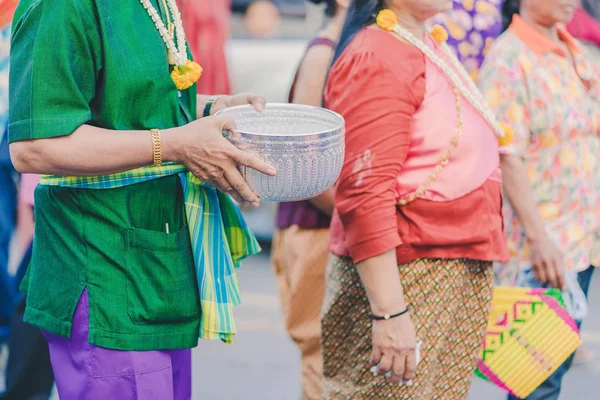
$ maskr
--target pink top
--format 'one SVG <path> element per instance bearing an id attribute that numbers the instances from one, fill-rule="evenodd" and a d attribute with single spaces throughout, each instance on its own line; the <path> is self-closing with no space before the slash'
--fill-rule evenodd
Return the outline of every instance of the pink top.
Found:
<path id="1" fill-rule="evenodd" d="M 449 80 L 441 70 L 427 58 L 425 58 L 425 91 L 422 103 L 412 118 L 412 127 L 408 154 L 398 178 L 398 194 L 401 199 L 413 193 L 426 181 L 437 165 L 443 152 L 449 148 L 451 140 L 456 133 L 457 116 L 455 95 Z M 465 195 L 480 187 L 486 180 L 491 179 L 501 183 L 497 137 L 485 120 L 467 101 L 461 98 L 463 126 L 457 147 L 453 151 L 451 159 L 422 198 L 433 201 L 447 201 L 456 199 Z M 446 58 L 445 52 L 427 35 L 424 42 L 442 57 Z M 448 59 L 447 64 L 452 65 Z"/>
<path id="2" fill-rule="evenodd" d="M 20 187 L 19 194 L 19 199 L 26 204 L 33 206 L 34 204 L 34 192 L 36 187 L 40 180 L 39 175 L 31 174 L 22 174 L 21 177 Z"/>
<path id="3" fill-rule="evenodd" d="M 344 163 L 336 191 L 336 206 L 330 230 L 330 251 L 337 255 L 351 256 L 356 263 L 395 248 L 398 264 L 421 258 L 467 258 L 492 261 L 506 260 L 507 256 L 501 213 L 502 203 L 497 138 L 481 116 L 461 97 L 463 126 L 457 148 L 452 153 L 449 164 L 439 172 L 437 180 L 423 198 L 398 209 L 397 204 L 400 197 L 411 194 L 428 179 L 456 132 L 456 100 L 446 76 L 427 61 L 418 49 L 399 40 L 388 32 L 367 28 L 358 33 L 331 70 L 325 93 L 325 104 L 346 119 L 346 146 Z M 432 40 L 428 44 L 439 50 Z"/>

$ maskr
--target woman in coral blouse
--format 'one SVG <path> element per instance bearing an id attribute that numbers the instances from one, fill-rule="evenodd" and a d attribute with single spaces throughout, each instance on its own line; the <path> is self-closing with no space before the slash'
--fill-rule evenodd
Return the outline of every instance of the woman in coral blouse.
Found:
<path id="1" fill-rule="evenodd" d="M 395 0 L 377 1 L 355 0 L 351 3 L 325 93 L 326 105 L 346 118 L 347 129 L 345 161 L 335 196 L 335 208 L 331 228 L 330 256 L 322 324 L 322 348 L 324 359 L 324 399 L 466 399 L 484 333 L 492 292 L 492 262 L 507 258 L 501 212 L 501 175 L 499 167 L 498 140 L 507 140 L 510 135 L 499 125 L 467 73 L 444 43 L 448 33 L 440 26 L 428 33 L 424 21 L 452 7 L 451 0 Z"/>

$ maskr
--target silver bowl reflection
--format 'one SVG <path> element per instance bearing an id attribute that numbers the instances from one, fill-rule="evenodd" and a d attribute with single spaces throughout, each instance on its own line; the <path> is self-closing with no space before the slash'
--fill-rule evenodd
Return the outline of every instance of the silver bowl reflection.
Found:
<path id="1" fill-rule="evenodd" d="M 344 137 L 345 131 L 344 120 L 340 115 L 322 108 L 291 104 L 268 104 L 264 112 L 259 113 L 250 106 L 233 107 L 220 111 L 217 115 L 232 117 L 236 123 L 236 129 L 228 134 L 229 141 L 240 149 L 254 153 L 277 168 L 277 174 L 274 178 L 245 167 L 240 167 L 240 171 L 246 181 L 255 192 L 260 195 L 262 201 L 295 201 L 307 199 L 321 194 L 334 185 L 340 174 L 344 156 Z"/>

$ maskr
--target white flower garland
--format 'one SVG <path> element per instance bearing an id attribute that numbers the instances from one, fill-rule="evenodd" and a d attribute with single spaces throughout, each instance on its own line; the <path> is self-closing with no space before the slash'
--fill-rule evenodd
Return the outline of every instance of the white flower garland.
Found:
<path id="1" fill-rule="evenodd" d="M 447 75 L 453 85 L 457 88 L 460 93 L 482 116 L 499 137 L 504 137 L 505 133 L 503 128 L 499 124 L 495 115 L 488 105 L 483 96 L 471 78 L 456 57 L 445 43 L 442 45 L 442 49 L 447 53 L 448 57 L 453 63 L 457 71 L 462 75 L 464 79 L 460 78 L 453 69 L 448 66 L 444 59 L 434 52 L 432 49 L 410 32 L 397 24 L 392 30 L 401 38 L 416 47 L 439 68 Z M 466 80 L 468 87 L 464 86 Z"/>
<path id="2" fill-rule="evenodd" d="M 175 31 L 177 38 L 177 45 L 176 45 L 173 37 L 169 32 L 157 11 L 150 2 L 149 0 L 140 0 L 141 3 L 146 10 L 153 21 L 162 38 L 165 43 L 172 61 L 177 67 L 184 67 L 188 61 L 186 41 L 186 38 L 180 13 L 177 7 L 175 0 L 167 0 L 169 10 L 165 10 L 166 12 L 170 11 L 174 19 Z"/>

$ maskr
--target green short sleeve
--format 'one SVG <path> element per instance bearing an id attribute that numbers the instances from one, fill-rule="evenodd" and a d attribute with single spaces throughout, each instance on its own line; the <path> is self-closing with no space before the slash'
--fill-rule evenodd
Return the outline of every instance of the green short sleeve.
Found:
<path id="1" fill-rule="evenodd" d="M 90 106 L 95 94 L 102 56 L 98 28 L 93 8 L 88 0 L 22 0 L 15 15 L 11 45 L 11 59 L 9 101 L 9 138 L 11 142 L 23 140 L 48 138 L 69 135 L 82 125 L 90 121 L 92 115 Z"/>

